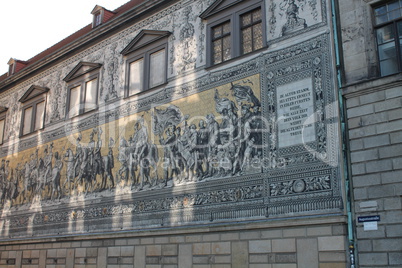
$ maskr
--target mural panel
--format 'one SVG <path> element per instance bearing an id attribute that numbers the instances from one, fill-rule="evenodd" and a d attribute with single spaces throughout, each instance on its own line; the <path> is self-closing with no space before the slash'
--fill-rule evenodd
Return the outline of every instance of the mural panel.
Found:
<path id="1" fill-rule="evenodd" d="M 74 234 L 93 232 L 131 230 L 169 226 L 275 218 L 291 215 L 308 215 L 320 213 L 339 213 L 342 205 L 337 158 L 336 107 L 329 105 L 336 99 L 331 82 L 328 39 L 326 34 L 274 53 L 260 54 L 250 61 L 199 77 L 193 81 L 158 91 L 137 100 L 126 99 L 123 103 L 110 105 L 101 111 L 67 122 L 61 127 L 50 130 L 39 137 L 32 137 L 19 144 L 20 152 L 3 158 L 0 165 L 1 208 L 0 233 L 5 238 Z"/>
<path id="2" fill-rule="evenodd" d="M 308 30 L 326 23 L 326 18 L 325 1 L 319 0 L 282 0 L 280 1 L 270 1 L 267 5 L 267 19 L 269 35 L 268 36 L 268 40 L 290 37 L 300 33 L 304 30 Z"/>
<path id="3" fill-rule="evenodd" d="M 251 77 L 225 85 L 140 113 L 69 136 L 1 160 L 0 173 L 3 188 L 7 189 L 1 198 L 2 205 L 17 205 L 30 204 L 38 200 L 58 200 L 76 195 L 93 193 L 128 186 L 133 191 L 167 187 L 189 182 L 194 182 L 261 171 L 251 167 L 251 161 L 261 160 L 262 152 L 261 128 L 260 93 L 259 75 Z"/>

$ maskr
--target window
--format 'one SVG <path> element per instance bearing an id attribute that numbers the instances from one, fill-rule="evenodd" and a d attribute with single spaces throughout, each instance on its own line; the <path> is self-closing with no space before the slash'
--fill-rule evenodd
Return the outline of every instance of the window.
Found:
<path id="1" fill-rule="evenodd" d="M 378 53 L 381 76 L 390 75 L 402 71 L 402 0 L 393 1 L 374 8 L 374 12 L 377 44 L 378 48 Z"/>
<path id="2" fill-rule="evenodd" d="M 101 24 L 102 20 L 101 12 L 99 11 L 100 12 L 96 12 L 94 15 L 93 27 L 95 27 Z"/>
<path id="3" fill-rule="evenodd" d="M 84 62 L 81 62 L 70 72 L 64 80 L 68 83 L 68 92 L 67 117 L 71 118 L 88 112 L 96 109 L 97 107 L 99 75 L 100 64 Z"/>
<path id="4" fill-rule="evenodd" d="M 212 52 L 213 64 L 216 64 L 230 59 L 231 57 L 231 45 L 230 26 L 230 22 L 228 21 L 223 23 L 212 28 Z"/>
<path id="5" fill-rule="evenodd" d="M 156 87 L 163 85 L 167 82 L 167 43 L 170 32 L 164 31 L 156 31 L 142 30 L 121 53 L 126 57 L 126 77 L 125 98 Z"/>
<path id="6" fill-rule="evenodd" d="M 80 83 L 76 86 L 75 85 L 70 89 L 69 102 L 69 112 L 71 117 L 96 109 L 97 105 L 97 91 L 98 79 L 94 77 L 92 80 Z"/>
<path id="7" fill-rule="evenodd" d="M 10 75 L 14 74 L 15 70 L 15 63 L 11 64 L 10 63 L 9 68 L 8 75 Z"/>
<path id="8" fill-rule="evenodd" d="M 19 101 L 23 103 L 22 106 L 22 117 L 20 132 L 21 136 L 29 134 L 44 128 L 45 111 L 46 103 L 46 93 L 49 89 L 36 86 L 32 86 L 23 96 Z"/>
<path id="9" fill-rule="evenodd" d="M 256 9 L 242 15 L 240 21 L 241 25 L 241 54 L 246 54 L 262 48 L 263 46 L 262 24 L 261 7 Z"/>
<path id="10" fill-rule="evenodd" d="M 208 20 L 207 37 L 208 48 L 207 49 L 207 66 L 212 66 L 249 53 L 262 49 L 266 46 L 264 24 L 262 13 L 264 15 L 262 3 L 258 1 L 239 1 L 234 3 L 230 1 L 221 0 L 216 2 L 209 8 L 201 14 L 201 18 Z"/>
<path id="11" fill-rule="evenodd" d="M 3 144 L 4 140 L 4 134 L 5 126 L 6 114 L 7 108 L 5 107 L 0 107 L 0 144 Z"/>

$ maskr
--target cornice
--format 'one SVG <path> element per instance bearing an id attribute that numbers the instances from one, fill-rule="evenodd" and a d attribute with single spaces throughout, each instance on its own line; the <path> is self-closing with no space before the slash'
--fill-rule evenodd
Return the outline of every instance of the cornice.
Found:
<path id="1" fill-rule="evenodd" d="M 378 91 L 386 90 L 395 87 L 402 85 L 402 74 L 398 73 L 393 75 L 366 80 L 357 82 L 357 83 L 346 85 L 342 87 L 342 95 L 347 99 L 359 96 L 366 95 Z"/>

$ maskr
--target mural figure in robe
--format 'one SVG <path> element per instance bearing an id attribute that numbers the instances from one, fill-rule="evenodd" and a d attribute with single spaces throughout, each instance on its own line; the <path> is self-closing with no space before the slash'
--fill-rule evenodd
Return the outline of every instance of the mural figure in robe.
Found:
<path id="1" fill-rule="evenodd" d="M 108 148 L 108 155 L 102 157 L 104 172 L 102 178 L 101 186 L 101 190 L 105 190 L 107 188 L 108 182 L 109 180 L 110 182 L 109 187 L 109 191 L 110 189 L 115 187 L 115 182 L 113 174 L 114 162 L 113 149 L 115 144 L 114 140 L 110 136 Z"/>

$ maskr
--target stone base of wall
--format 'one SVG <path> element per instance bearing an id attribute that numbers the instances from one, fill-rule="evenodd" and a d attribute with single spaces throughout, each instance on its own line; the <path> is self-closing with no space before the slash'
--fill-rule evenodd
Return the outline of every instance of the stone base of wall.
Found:
<path id="1" fill-rule="evenodd" d="M 202 227 L 184 228 L 168 228 L 156 230 L 146 230 L 137 232 L 105 234 L 98 235 L 52 238 L 36 240 L 12 241 L 6 241 L 0 242 L 0 267 L 11 268 L 19 267 L 28 268 L 103 268 L 131 267 L 158 268 L 190 267 L 199 268 L 234 268 L 238 267 L 263 268 L 310 268 L 314 267 L 325 268 L 346 268 L 347 252 L 345 217 L 337 216 L 290 220 L 240 223 L 227 225 L 214 225 Z"/>

